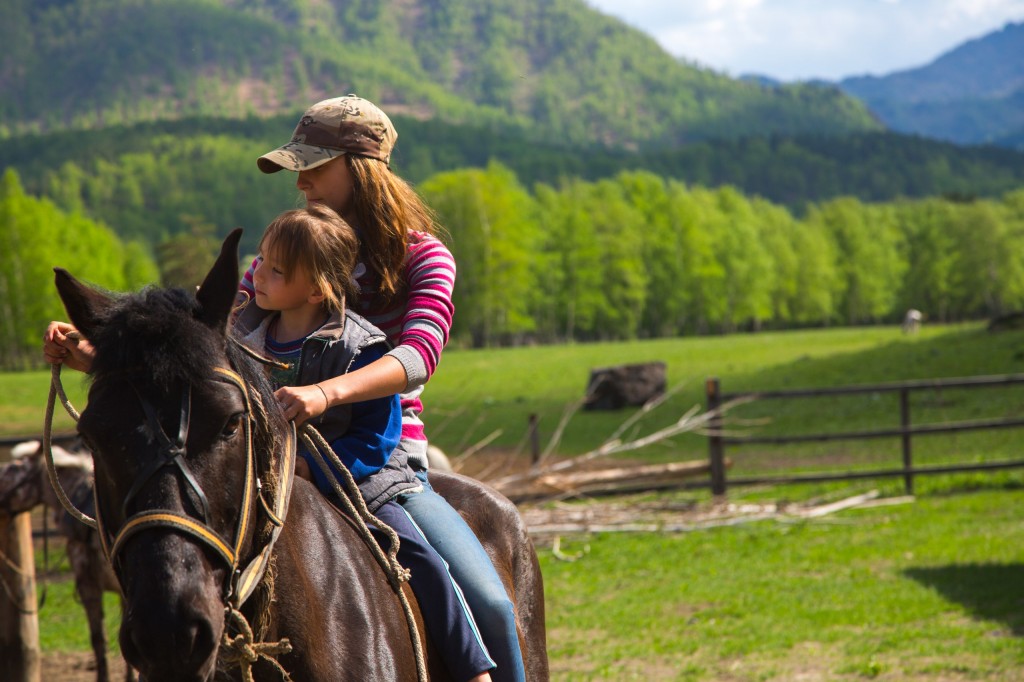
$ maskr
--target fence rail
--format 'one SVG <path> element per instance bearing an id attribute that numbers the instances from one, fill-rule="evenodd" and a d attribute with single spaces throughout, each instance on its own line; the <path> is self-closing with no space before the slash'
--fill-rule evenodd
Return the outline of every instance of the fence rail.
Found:
<path id="1" fill-rule="evenodd" d="M 1024 418 L 984 419 L 911 425 L 910 396 L 912 391 L 951 388 L 986 388 L 1024 383 L 1024 374 L 1008 374 L 941 379 L 916 380 L 835 387 L 723 393 L 718 378 L 713 377 L 706 380 L 706 404 L 709 411 L 719 410 L 723 404 L 737 399 L 748 400 L 791 399 L 871 393 L 899 393 L 900 427 L 857 431 L 803 434 L 784 436 L 727 436 L 721 431 L 725 421 L 720 413 L 710 421 L 708 440 L 711 490 L 716 495 L 726 495 L 727 484 L 740 485 L 775 483 L 814 482 L 902 476 L 907 494 L 913 494 L 913 479 L 918 475 L 1004 469 L 1024 467 L 1024 459 L 993 462 L 914 467 L 912 453 L 913 436 L 980 430 L 1024 427 Z M 893 437 L 901 438 L 902 465 L 898 468 L 879 469 L 867 471 L 726 478 L 725 446 L 856 440 Z"/>

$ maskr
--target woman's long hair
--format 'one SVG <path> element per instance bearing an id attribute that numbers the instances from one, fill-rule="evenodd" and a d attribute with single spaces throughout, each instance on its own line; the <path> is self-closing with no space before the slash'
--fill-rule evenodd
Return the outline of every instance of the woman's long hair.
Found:
<path id="1" fill-rule="evenodd" d="M 378 296 L 386 303 L 404 295 L 403 267 L 409 242 L 410 231 L 418 231 L 437 236 L 439 229 L 434 214 L 407 182 L 392 172 L 388 166 L 379 160 L 348 154 L 345 158 L 353 178 L 353 217 L 359 231 L 362 260 L 379 282 Z"/>

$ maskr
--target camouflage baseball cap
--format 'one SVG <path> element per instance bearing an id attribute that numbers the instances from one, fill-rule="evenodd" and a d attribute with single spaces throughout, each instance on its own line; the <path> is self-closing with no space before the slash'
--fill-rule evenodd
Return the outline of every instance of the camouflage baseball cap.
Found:
<path id="1" fill-rule="evenodd" d="M 263 173 L 273 173 L 284 169 L 297 171 L 315 168 L 338 156 L 351 154 L 378 159 L 387 165 L 398 134 L 387 115 L 374 104 L 355 95 L 350 95 L 324 100 L 315 104 L 305 111 L 294 132 L 290 142 L 260 157 L 256 163 Z"/>

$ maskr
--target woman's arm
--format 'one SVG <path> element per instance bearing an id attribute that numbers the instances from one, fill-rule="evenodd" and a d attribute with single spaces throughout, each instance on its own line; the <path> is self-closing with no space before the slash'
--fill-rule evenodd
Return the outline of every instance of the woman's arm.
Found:
<path id="1" fill-rule="evenodd" d="M 363 313 L 395 343 L 395 348 L 382 358 L 362 368 L 321 383 L 331 405 L 371 399 L 398 392 L 403 393 L 426 383 L 432 375 L 448 340 L 454 311 L 452 295 L 456 273 L 455 261 L 447 247 L 434 237 L 422 235 L 420 240 L 410 244 L 405 270 L 407 295 L 405 308 L 376 314 L 372 311 Z"/>

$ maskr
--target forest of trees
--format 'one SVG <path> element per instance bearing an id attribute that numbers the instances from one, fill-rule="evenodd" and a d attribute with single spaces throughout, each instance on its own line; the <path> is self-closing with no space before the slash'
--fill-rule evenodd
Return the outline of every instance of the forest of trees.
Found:
<path id="1" fill-rule="evenodd" d="M 933 321 L 951 321 L 994 315 L 1024 307 L 1024 189 L 995 200 L 960 201 L 938 198 L 869 204 L 847 196 L 811 206 L 803 218 L 763 199 L 747 197 L 731 187 L 708 189 L 658 177 L 648 172 L 629 172 L 594 183 L 574 179 L 555 187 L 540 185 L 531 193 L 506 169 L 494 163 L 485 170 L 462 170 L 437 175 L 421 186 L 426 199 L 440 213 L 459 265 L 454 338 L 467 345 L 656 337 L 815 325 L 852 325 L 899 320 L 907 307 L 919 308 Z"/>
<path id="2" fill-rule="evenodd" d="M 936 198 L 869 203 L 847 196 L 813 204 L 799 217 L 785 207 L 728 187 L 707 188 L 635 170 L 597 181 L 574 179 L 527 188 L 510 169 L 494 162 L 485 168 L 439 172 L 418 187 L 438 214 L 459 265 L 453 344 L 465 347 L 523 343 L 629 339 L 805 326 L 850 325 L 897 321 L 909 306 L 923 310 L 931 321 L 949 321 L 989 316 L 1024 308 L 1024 188 L 994 199 Z M 0 259 L 0 314 L 6 320 L 0 346 L 0 368 L 13 369 L 39 362 L 38 338 L 46 323 L 62 312 L 52 284 L 52 265 L 61 265 L 84 279 L 119 291 L 158 281 L 187 287 L 198 282 L 223 235 L 235 225 L 218 221 L 214 204 L 197 208 L 187 230 L 148 243 L 137 230 L 115 231 L 84 217 L 79 206 L 60 208 L 52 201 L 26 195 L 14 170 L 6 171 L 0 193 Z M 294 190 L 285 191 L 278 210 L 294 205 Z M 246 233 L 255 240 L 264 223 L 251 223 Z M 118 187 L 117 197 L 132 197 L 127 188 Z M 151 197 L 140 192 L 135 198 L 144 204 Z"/>
<path id="3" fill-rule="evenodd" d="M 158 271 L 147 247 L 137 241 L 122 242 L 111 229 L 75 213 L 65 213 L 48 200 L 26 195 L 14 170 L 7 170 L 0 179 L 0 320 L 0 370 L 22 369 L 40 363 L 42 331 L 50 320 L 67 318 L 54 287 L 53 267 L 63 267 L 79 278 L 115 291 L 133 290 L 159 279 Z"/>

